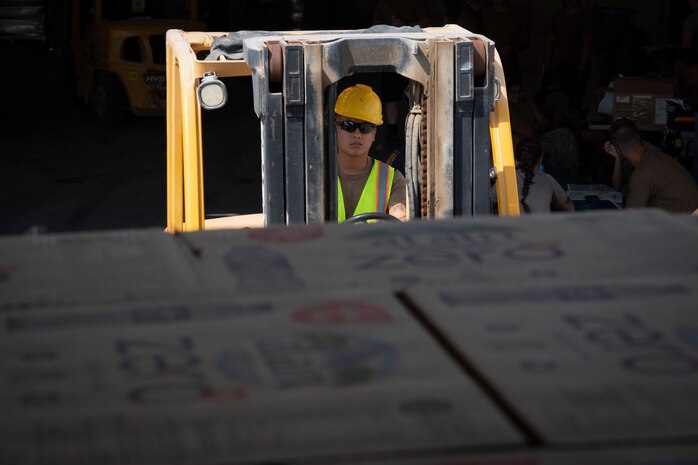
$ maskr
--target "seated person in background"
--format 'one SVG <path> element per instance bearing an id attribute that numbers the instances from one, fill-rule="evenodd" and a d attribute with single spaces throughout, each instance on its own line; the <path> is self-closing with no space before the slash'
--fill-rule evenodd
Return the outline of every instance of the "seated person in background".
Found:
<path id="1" fill-rule="evenodd" d="M 643 141 L 635 124 L 630 119 L 620 118 L 613 123 L 610 128 L 610 140 L 604 144 L 605 152 L 616 158 L 613 176 L 613 184 L 615 189 L 621 182 L 622 171 L 621 164 L 622 160 L 627 160 L 634 168 L 628 182 L 628 195 L 625 204 L 625 208 L 635 208 L 656 207 L 672 212 L 692 212 L 698 208 L 698 186 L 689 172 L 678 162 L 660 151 L 650 149 Z"/>
<path id="2" fill-rule="evenodd" d="M 547 126 L 547 119 L 531 99 L 526 96 L 522 83 L 521 77 L 517 74 L 506 77 L 506 83 L 510 115 L 511 128 L 514 148 L 522 141 L 527 139 L 534 140 L 538 138 L 544 131 Z"/>
<path id="3" fill-rule="evenodd" d="M 517 182 L 521 207 L 525 213 L 549 213 L 552 209 L 571 212 L 576 209 L 565 191 L 553 177 L 539 171 L 542 155 L 541 145 L 537 142 L 529 140 L 524 140 L 517 147 L 516 154 L 517 168 Z"/>

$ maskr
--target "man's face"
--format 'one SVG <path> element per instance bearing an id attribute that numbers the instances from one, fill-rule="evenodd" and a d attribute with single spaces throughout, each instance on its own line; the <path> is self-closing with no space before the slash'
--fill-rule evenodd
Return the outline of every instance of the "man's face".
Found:
<path id="1" fill-rule="evenodd" d="M 349 156 L 367 156 L 370 149 L 375 139 L 376 131 L 375 125 L 369 133 L 364 134 L 358 127 L 354 127 L 352 132 L 343 129 L 338 125 L 344 121 L 350 121 L 359 124 L 371 124 L 358 119 L 346 117 L 338 114 L 336 120 L 337 132 L 337 143 L 339 152 Z"/>

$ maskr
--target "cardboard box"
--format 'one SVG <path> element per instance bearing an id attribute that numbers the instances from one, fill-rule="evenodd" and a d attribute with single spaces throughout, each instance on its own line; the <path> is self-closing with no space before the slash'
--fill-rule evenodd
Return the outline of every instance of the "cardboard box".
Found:
<path id="1" fill-rule="evenodd" d="M 655 116 L 655 110 L 658 98 L 669 98 L 674 97 L 676 88 L 676 81 L 672 79 L 654 79 L 634 77 L 614 78 L 613 85 L 613 119 L 623 117 L 628 118 L 636 122 L 639 126 L 652 127 L 664 126 L 664 121 L 658 122 Z"/>
<path id="2" fill-rule="evenodd" d="M 593 443 L 597 445 L 673 439 L 698 437 L 698 377 L 684 361 L 696 361 L 698 347 L 695 343 L 698 315 L 694 310 L 698 292 L 698 283 L 694 275 L 685 277 L 599 280 L 542 281 L 508 285 L 474 285 L 415 287 L 408 290 L 409 299 L 432 325 L 490 386 L 506 404 L 511 406 L 539 436 L 544 444 L 551 446 Z"/>

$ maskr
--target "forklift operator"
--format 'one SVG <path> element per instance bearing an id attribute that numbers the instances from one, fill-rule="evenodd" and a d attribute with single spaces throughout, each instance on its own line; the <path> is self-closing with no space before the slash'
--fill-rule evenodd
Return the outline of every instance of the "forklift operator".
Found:
<path id="1" fill-rule="evenodd" d="M 342 222 L 350 217 L 365 213 L 377 212 L 386 213 L 402 221 L 406 221 L 406 181 L 403 175 L 392 167 L 382 162 L 369 157 L 369 151 L 375 139 L 377 127 L 382 124 L 382 104 L 377 94 L 367 85 L 358 84 L 346 89 L 338 96 L 334 110 L 337 129 L 338 163 L 338 181 L 337 186 L 338 210 L 338 221 Z"/>

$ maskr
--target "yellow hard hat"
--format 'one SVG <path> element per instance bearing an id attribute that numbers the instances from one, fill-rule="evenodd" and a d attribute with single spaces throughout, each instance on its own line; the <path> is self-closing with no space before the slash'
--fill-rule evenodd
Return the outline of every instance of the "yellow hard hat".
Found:
<path id="1" fill-rule="evenodd" d="M 338 96 L 334 110 L 335 113 L 346 117 L 354 118 L 369 122 L 378 125 L 382 125 L 382 106 L 381 101 L 377 94 L 369 86 L 362 84 L 358 84 L 347 88 Z"/>

